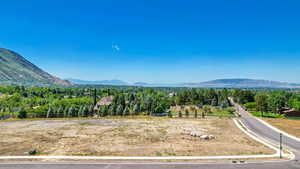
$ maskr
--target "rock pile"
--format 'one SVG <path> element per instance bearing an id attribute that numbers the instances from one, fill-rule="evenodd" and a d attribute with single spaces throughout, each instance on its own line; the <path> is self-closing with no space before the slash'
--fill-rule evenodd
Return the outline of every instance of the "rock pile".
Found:
<path id="1" fill-rule="evenodd" d="M 204 140 L 211 140 L 217 138 L 213 135 L 205 134 L 205 132 L 203 131 L 201 131 L 193 129 L 185 129 L 187 128 L 183 129 L 183 133 L 186 134 L 187 134 L 193 137 L 197 137 Z"/>

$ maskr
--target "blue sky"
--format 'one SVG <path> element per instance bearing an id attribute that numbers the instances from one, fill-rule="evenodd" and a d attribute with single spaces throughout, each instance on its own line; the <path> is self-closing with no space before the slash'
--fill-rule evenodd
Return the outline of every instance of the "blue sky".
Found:
<path id="1" fill-rule="evenodd" d="M 299 76 L 300 68 L 300 0 L 251 0 L 247 1 L 239 0 L 212 0 L 208 1 L 192 0 L 92 0 L 79 1 L 73 0 L 29 0 L 23 1 L 11 0 L 1 2 L 0 19 L 0 46 L 16 51 L 35 64 L 47 71 L 62 78 L 76 78 L 88 80 L 120 79 L 125 81 L 134 82 L 138 81 L 167 83 L 180 82 L 196 82 L 222 78 L 253 78 L 294 82 L 300 82 Z"/>

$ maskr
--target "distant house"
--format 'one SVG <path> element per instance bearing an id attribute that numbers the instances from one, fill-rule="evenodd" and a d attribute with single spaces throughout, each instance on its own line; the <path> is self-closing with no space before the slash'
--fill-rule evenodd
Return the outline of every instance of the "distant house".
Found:
<path id="1" fill-rule="evenodd" d="M 298 111 L 294 109 L 291 109 L 283 111 L 283 114 L 288 117 L 300 117 L 300 111 Z"/>
<path id="2" fill-rule="evenodd" d="M 112 102 L 114 97 L 112 96 L 106 96 L 108 97 L 104 97 L 99 101 L 97 102 L 94 108 L 94 110 L 100 110 L 98 109 L 102 106 L 107 106 L 111 105 Z"/>
<path id="3" fill-rule="evenodd" d="M 172 97 L 176 96 L 176 93 L 172 92 L 173 93 L 169 93 L 168 96 L 168 97 L 172 98 Z"/>

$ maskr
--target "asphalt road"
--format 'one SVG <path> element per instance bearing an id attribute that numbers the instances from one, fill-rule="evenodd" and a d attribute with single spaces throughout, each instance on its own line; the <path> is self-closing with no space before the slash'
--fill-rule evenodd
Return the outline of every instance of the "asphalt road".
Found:
<path id="1" fill-rule="evenodd" d="M 247 163 L 243 164 L 221 163 L 211 164 L 189 163 L 109 163 L 73 163 L 54 163 L 56 162 L 47 163 L 37 162 L 39 163 L 31 162 L 26 162 L 0 163 L 0 169 L 134 169 L 132 168 L 141 169 L 300 169 L 300 162 L 297 160 L 300 160 L 300 142 L 297 141 L 283 135 L 283 144 L 291 149 L 296 156 L 296 159 L 291 161 L 275 162 L 267 162 Z M 249 128 L 258 135 L 274 143 L 279 143 L 279 133 L 270 128 L 251 116 L 244 110 L 238 105 L 235 105 L 241 115 L 241 121 Z"/>
<path id="2" fill-rule="evenodd" d="M 241 121 L 250 129 L 258 135 L 276 144 L 279 144 L 280 140 L 280 134 L 259 121 L 244 110 L 241 106 L 237 105 L 236 106 L 236 107 L 239 111 L 241 115 Z M 291 150 L 297 155 L 300 151 L 300 142 L 284 135 L 282 137 L 283 145 L 288 147 Z M 300 160 L 300 156 L 296 156 L 299 158 Z"/>
<path id="3" fill-rule="evenodd" d="M 291 162 L 280 162 L 266 163 L 244 164 L 188 164 L 190 163 L 184 164 L 169 163 L 163 164 L 155 164 L 151 163 L 147 164 L 94 164 L 92 163 L 88 164 L 60 163 L 37 164 L 4 164 L 0 165 L 0 169 L 299 169 L 300 167 L 299 163 L 293 161 Z"/>

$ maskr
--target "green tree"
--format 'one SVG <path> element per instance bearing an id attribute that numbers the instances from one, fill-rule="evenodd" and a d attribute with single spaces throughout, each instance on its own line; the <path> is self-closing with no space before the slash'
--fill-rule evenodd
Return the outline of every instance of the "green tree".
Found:
<path id="1" fill-rule="evenodd" d="M 18 113 L 18 118 L 25 119 L 23 118 L 27 118 L 27 111 L 22 108 Z"/>
<path id="2" fill-rule="evenodd" d="M 48 118 L 52 117 L 53 110 L 51 106 L 49 106 L 47 113 L 46 118 Z"/>
<path id="3" fill-rule="evenodd" d="M 87 106 L 83 106 L 81 111 L 82 117 L 88 117 L 88 110 Z"/>
<path id="4" fill-rule="evenodd" d="M 300 111 L 300 101 L 297 99 L 293 99 L 291 102 L 291 107 L 298 111 Z"/>
<path id="5" fill-rule="evenodd" d="M 203 106 L 202 116 L 204 119 L 205 115 L 206 114 L 210 114 L 211 113 L 211 109 L 210 106 L 204 105 L 206 106 Z"/>
<path id="6" fill-rule="evenodd" d="M 129 107 L 127 106 L 126 105 L 123 111 L 123 116 L 128 116 L 130 113 Z"/>
<path id="7" fill-rule="evenodd" d="M 121 104 L 119 105 L 118 106 L 116 111 L 117 113 L 117 115 L 122 116 L 123 114 L 123 105 Z"/>
<path id="8" fill-rule="evenodd" d="M 56 116 L 60 118 L 62 118 L 64 115 L 63 111 L 63 107 L 62 106 L 59 106 L 58 110 L 57 108 L 57 115 Z"/>
<path id="9" fill-rule="evenodd" d="M 273 113 L 280 113 L 280 112 L 285 105 L 285 98 L 281 93 L 277 92 L 272 92 L 270 95 L 270 97 L 268 97 L 268 101 L 269 105 L 270 108 Z"/>
<path id="10" fill-rule="evenodd" d="M 68 117 L 73 117 L 74 113 L 75 115 L 75 110 L 72 105 L 71 107 L 70 105 L 68 112 Z"/>
<path id="11" fill-rule="evenodd" d="M 140 105 L 139 104 L 135 104 L 133 108 L 133 111 L 135 115 L 138 115 L 140 112 Z"/>
<path id="12" fill-rule="evenodd" d="M 114 116 L 115 112 L 114 114 L 115 110 L 114 112 L 114 106 L 112 105 L 110 105 L 108 109 L 108 112 L 110 116 Z"/>
<path id="13" fill-rule="evenodd" d="M 257 94 L 255 97 L 256 107 L 257 111 L 261 112 L 261 116 L 263 116 L 263 112 L 264 113 L 268 111 L 268 98 L 267 94 L 263 93 L 259 93 L 261 94 Z"/>
<path id="14" fill-rule="evenodd" d="M 185 115 L 188 119 L 189 115 L 189 110 L 187 109 L 185 109 Z"/>
<path id="15" fill-rule="evenodd" d="M 192 111 L 194 112 L 194 118 L 198 118 L 198 110 L 197 109 L 199 108 L 195 107 L 197 108 L 193 107 Z"/>
<path id="16" fill-rule="evenodd" d="M 184 106 L 180 106 L 180 108 L 178 114 L 179 118 L 182 118 L 182 112 L 184 108 Z"/>

